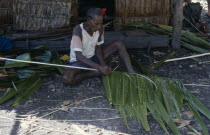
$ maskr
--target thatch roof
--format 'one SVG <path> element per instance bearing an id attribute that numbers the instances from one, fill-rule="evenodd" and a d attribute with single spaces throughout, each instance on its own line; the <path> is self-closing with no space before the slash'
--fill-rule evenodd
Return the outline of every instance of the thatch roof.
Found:
<path id="1" fill-rule="evenodd" d="M 139 21 L 142 21 L 148 23 L 153 23 L 168 24 L 172 13 L 172 0 L 115 0 L 116 12 L 116 16 L 118 21 L 124 23 L 131 23 Z"/>
<path id="2" fill-rule="evenodd" d="M 12 0 L 0 0 L 0 24 L 8 24 L 12 23 Z"/>
<path id="3" fill-rule="evenodd" d="M 47 30 L 53 28 L 63 27 L 64 26 L 69 25 L 70 21 L 71 13 L 71 8 L 72 0 L 13 0 L 14 23 L 18 29 L 29 30 Z"/>

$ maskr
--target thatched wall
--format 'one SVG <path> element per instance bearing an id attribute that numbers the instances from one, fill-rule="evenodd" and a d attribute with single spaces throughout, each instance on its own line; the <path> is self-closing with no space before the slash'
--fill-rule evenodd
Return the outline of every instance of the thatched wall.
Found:
<path id="1" fill-rule="evenodd" d="M 0 24 L 11 24 L 12 22 L 13 17 L 11 16 L 13 16 L 12 13 L 12 0 L 0 0 Z"/>
<path id="2" fill-rule="evenodd" d="M 116 14 L 117 20 L 118 22 L 127 24 L 142 21 L 148 23 L 155 23 L 164 24 L 168 25 L 172 12 L 172 0 L 115 0 Z"/>
<path id="3" fill-rule="evenodd" d="M 33 31 L 34 30 L 46 30 L 54 28 L 62 27 L 68 25 L 69 25 L 70 21 L 71 13 L 71 8 L 72 0 L 13 0 L 14 23 L 18 29 L 29 30 Z"/>

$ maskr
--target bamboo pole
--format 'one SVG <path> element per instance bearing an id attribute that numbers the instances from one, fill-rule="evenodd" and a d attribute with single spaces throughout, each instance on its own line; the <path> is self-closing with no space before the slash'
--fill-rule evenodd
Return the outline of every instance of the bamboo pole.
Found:
<path id="1" fill-rule="evenodd" d="M 173 0 L 175 6 L 174 11 L 173 26 L 172 42 L 172 47 L 176 49 L 180 48 L 181 40 L 181 32 L 182 28 L 183 14 L 183 2 L 184 4 L 183 0 Z"/>
<path id="2" fill-rule="evenodd" d="M 205 54 L 196 55 L 185 57 L 172 59 L 167 60 L 164 62 L 169 62 L 182 60 L 194 58 L 205 56 L 206 56 L 210 55 L 210 53 L 203 53 Z"/>
<path id="3" fill-rule="evenodd" d="M 51 66 L 60 67 L 71 68 L 84 70 L 97 71 L 98 71 L 98 70 L 91 68 L 78 67 L 65 65 L 53 64 L 40 62 L 30 61 L 21 60 L 6 58 L 0 57 L 0 60 L 4 60 L 18 62 L 32 64 L 44 65 Z"/>

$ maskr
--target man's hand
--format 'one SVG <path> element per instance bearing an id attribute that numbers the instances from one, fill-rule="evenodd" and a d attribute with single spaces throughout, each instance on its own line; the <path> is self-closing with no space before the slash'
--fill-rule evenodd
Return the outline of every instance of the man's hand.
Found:
<path id="1" fill-rule="evenodd" d="M 112 73 L 112 69 L 110 67 L 106 66 L 99 66 L 98 70 L 101 74 L 106 75 L 108 75 Z"/>

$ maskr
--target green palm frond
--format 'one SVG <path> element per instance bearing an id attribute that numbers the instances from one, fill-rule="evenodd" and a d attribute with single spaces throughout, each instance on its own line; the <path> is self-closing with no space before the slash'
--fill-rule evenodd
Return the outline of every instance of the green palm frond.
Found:
<path id="1" fill-rule="evenodd" d="M 177 135 L 180 133 L 176 125 L 173 121 L 173 119 L 178 119 L 182 120 L 181 113 L 186 105 L 191 109 L 195 117 L 198 121 L 202 128 L 205 135 L 208 135 L 208 131 L 204 123 L 200 117 L 199 113 L 203 114 L 210 120 L 210 111 L 197 99 L 185 88 L 181 81 L 173 79 L 165 78 L 150 76 L 144 76 L 136 74 L 123 73 L 119 72 L 113 72 L 111 75 L 103 77 L 103 81 L 106 95 L 111 105 L 112 103 L 120 113 L 127 127 L 129 127 L 128 123 L 127 116 L 133 118 L 142 124 L 146 131 L 150 131 L 149 123 L 147 119 L 148 111 L 152 114 L 153 118 L 160 124 L 164 131 L 168 134 L 168 129 L 167 131 L 166 124 L 170 128 L 173 133 Z"/>
<path id="2" fill-rule="evenodd" d="M 181 38 L 182 42 L 181 45 L 186 48 L 196 52 L 202 53 L 206 52 L 210 52 L 207 50 L 199 47 L 210 48 L 210 43 L 203 39 L 197 36 L 193 33 L 188 31 L 182 30 L 181 33 Z M 129 27 L 134 27 L 142 29 L 150 33 L 157 35 L 167 35 L 172 36 L 173 28 L 170 26 L 163 25 L 157 24 L 147 24 L 139 22 L 140 23 L 136 23 L 125 25 Z"/>
<path id="3" fill-rule="evenodd" d="M 12 68 L 17 67 L 23 67 L 28 66 L 30 65 L 26 63 L 14 62 L 10 61 L 6 61 L 4 66 L 0 66 L 0 69 Z M 19 56 L 16 57 L 17 60 L 23 60 L 30 61 L 31 59 L 31 58 L 29 53 L 24 53 L 26 54 L 23 54 Z"/>
<path id="4" fill-rule="evenodd" d="M 64 69 L 60 67 L 42 66 L 43 65 L 36 66 L 30 65 L 32 64 L 16 62 L 6 61 L 4 66 L 1 66 L 0 68 L 4 69 L 9 68 L 14 68 L 16 72 L 12 75 L 8 76 L 8 80 L 6 81 L 0 81 L 0 86 L 3 87 L 14 87 L 4 94 L 4 96 L 0 97 L 0 104 L 4 103 L 5 102 L 14 97 L 15 97 L 14 101 L 12 103 L 13 106 L 18 105 L 27 99 L 34 93 L 43 86 L 43 85 L 40 79 L 42 77 L 51 75 L 53 71 L 57 71 L 61 73 L 63 73 Z M 25 60 L 29 61 L 32 60 L 44 62 L 49 63 L 61 64 L 61 61 L 56 51 L 52 51 L 46 46 L 41 46 L 31 50 L 29 53 L 26 53 L 16 57 L 16 59 L 21 60 Z"/>

